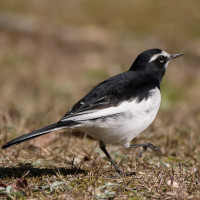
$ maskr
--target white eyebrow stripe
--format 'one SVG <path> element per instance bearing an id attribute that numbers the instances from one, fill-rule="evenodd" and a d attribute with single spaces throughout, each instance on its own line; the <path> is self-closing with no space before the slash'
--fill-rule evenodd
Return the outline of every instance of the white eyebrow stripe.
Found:
<path id="1" fill-rule="evenodd" d="M 164 51 L 160 52 L 162 53 L 156 54 L 150 59 L 149 63 L 155 60 L 160 56 L 161 56 L 161 55 L 166 57 L 170 57 L 170 55 Z"/>

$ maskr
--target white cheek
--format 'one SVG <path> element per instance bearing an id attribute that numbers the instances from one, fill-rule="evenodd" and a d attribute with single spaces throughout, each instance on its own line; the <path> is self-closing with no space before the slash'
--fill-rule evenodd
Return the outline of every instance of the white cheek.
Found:
<path id="1" fill-rule="evenodd" d="M 165 65 L 164 64 L 165 69 L 166 69 L 170 61 L 167 61 Z"/>

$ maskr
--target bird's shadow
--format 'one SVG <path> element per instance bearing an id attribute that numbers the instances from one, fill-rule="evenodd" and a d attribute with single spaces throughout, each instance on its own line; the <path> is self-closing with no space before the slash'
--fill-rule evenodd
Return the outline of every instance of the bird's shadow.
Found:
<path id="1" fill-rule="evenodd" d="M 64 167 L 58 168 L 42 168 L 34 167 L 30 164 L 26 164 L 16 167 L 0 167 L 0 179 L 7 178 L 5 177 L 12 178 L 20 178 L 25 175 L 27 176 L 25 177 L 40 177 L 44 175 L 53 175 L 60 174 L 64 176 L 70 175 L 83 174 L 87 175 L 87 172 L 88 171 L 77 168 L 62 168 Z"/>

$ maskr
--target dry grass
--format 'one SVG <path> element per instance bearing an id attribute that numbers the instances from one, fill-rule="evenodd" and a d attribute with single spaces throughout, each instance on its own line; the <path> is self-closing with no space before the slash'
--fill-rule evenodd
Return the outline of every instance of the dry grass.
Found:
<path id="1" fill-rule="evenodd" d="M 128 68 L 137 54 L 148 48 L 159 47 L 171 53 L 178 53 L 184 50 L 185 56 L 170 64 L 165 78 L 162 84 L 162 103 L 160 111 L 153 125 L 138 138 L 134 139 L 132 143 L 150 142 L 160 147 L 161 153 L 156 153 L 148 150 L 137 163 L 135 159 L 140 150 L 125 150 L 120 146 L 108 146 L 108 150 L 121 169 L 137 173 L 131 177 L 119 176 L 115 171 L 99 148 L 96 141 L 86 137 L 83 133 L 68 130 L 50 134 L 0 152 L 0 198 L 15 199 L 176 199 L 198 199 L 200 195 L 200 139 L 199 135 L 200 125 L 200 107 L 199 78 L 200 74 L 199 61 L 200 57 L 199 40 L 199 16 L 197 11 L 200 5 L 197 1 L 182 4 L 175 0 L 173 8 L 170 2 L 157 2 L 151 3 L 135 1 L 135 3 L 115 1 L 115 7 L 112 0 L 108 3 L 88 0 L 84 2 L 70 1 L 49 4 L 48 8 L 45 0 L 42 4 L 37 1 L 20 1 L 16 3 L 9 1 L 1 1 L 0 36 L 0 89 L 1 93 L 0 110 L 0 144 L 3 145 L 8 140 L 27 132 L 54 122 L 60 119 L 71 106 L 97 83 L 112 75 L 122 72 Z M 177 5 L 182 13 L 177 14 Z"/>

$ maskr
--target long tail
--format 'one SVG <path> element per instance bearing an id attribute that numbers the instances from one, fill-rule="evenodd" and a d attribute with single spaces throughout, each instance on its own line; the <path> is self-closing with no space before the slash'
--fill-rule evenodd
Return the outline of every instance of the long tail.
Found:
<path id="1" fill-rule="evenodd" d="M 77 122 L 71 121 L 66 121 L 64 122 L 60 121 L 58 122 L 45 127 L 32 132 L 26 134 L 16 138 L 8 142 L 2 146 L 2 149 L 4 149 L 13 145 L 18 144 L 27 140 L 43 135 L 51 132 L 57 130 L 69 127 L 71 127 L 78 124 Z"/>

